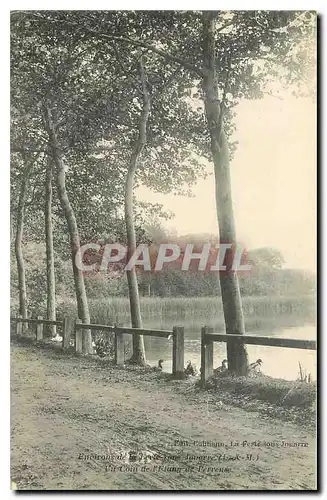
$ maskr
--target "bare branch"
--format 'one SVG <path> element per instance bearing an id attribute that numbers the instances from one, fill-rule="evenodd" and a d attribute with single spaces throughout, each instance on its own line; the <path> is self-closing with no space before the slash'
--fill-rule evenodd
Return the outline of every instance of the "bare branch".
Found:
<path id="1" fill-rule="evenodd" d="M 275 94 L 274 94 L 270 91 L 264 91 L 261 93 L 266 94 L 272 97 L 280 100 L 284 100 L 284 98 Z"/>
<path id="2" fill-rule="evenodd" d="M 11 152 L 14 153 L 21 153 L 27 155 L 25 154 L 32 153 L 47 153 L 47 150 L 43 149 L 33 148 L 29 148 L 21 146 L 15 146 L 11 147 Z"/>
<path id="3" fill-rule="evenodd" d="M 172 62 L 177 63 L 184 67 L 190 71 L 195 73 L 200 76 L 203 76 L 203 71 L 192 63 L 188 61 L 168 53 L 149 44 L 144 42 L 137 41 L 127 37 L 120 37 L 112 35 L 100 34 L 88 28 L 86 28 L 87 31 L 97 36 L 100 36 L 106 39 L 111 40 L 119 41 L 128 43 L 137 47 L 141 47 L 151 51 L 156 54 Z"/>
<path id="4" fill-rule="evenodd" d="M 229 20 L 231 21 L 225 23 L 224 25 L 217 29 L 216 30 L 216 34 L 219 33 L 225 29 L 233 24 L 234 24 L 235 20 L 233 19 Z"/>

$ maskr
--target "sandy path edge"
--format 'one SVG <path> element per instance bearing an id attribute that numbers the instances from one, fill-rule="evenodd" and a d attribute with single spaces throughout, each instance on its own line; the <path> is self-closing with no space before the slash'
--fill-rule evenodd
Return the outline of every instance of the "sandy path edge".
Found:
<path id="1" fill-rule="evenodd" d="M 204 392 L 186 394 L 178 391 L 178 384 L 158 380 L 155 375 L 121 370 L 111 367 L 100 367 L 82 358 L 68 357 L 34 347 L 12 344 L 11 365 L 11 449 L 11 474 L 19 489 L 82 490 L 88 489 L 137 490 L 192 490 L 261 489 L 312 490 L 316 488 L 316 442 L 313 434 L 290 423 L 261 418 L 258 414 L 219 404 Z M 129 462 L 129 451 L 141 453 L 135 462 Z M 292 443 L 306 443 L 305 446 L 288 446 Z"/>

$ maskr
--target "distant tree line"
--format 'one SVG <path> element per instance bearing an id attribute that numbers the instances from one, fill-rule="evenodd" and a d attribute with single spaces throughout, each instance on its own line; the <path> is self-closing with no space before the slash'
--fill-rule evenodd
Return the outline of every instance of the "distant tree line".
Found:
<path id="1" fill-rule="evenodd" d="M 300 269 L 283 268 L 284 261 L 280 252 L 271 248 L 261 248 L 248 252 L 246 261 L 252 265 L 252 271 L 239 275 L 240 290 L 243 296 L 258 296 L 262 297 L 285 296 L 301 296 L 314 293 L 316 289 L 316 277 L 312 272 Z M 141 296 L 164 297 L 208 297 L 221 295 L 219 283 L 216 272 L 190 271 L 183 271 L 179 269 L 164 268 L 159 272 L 138 272 L 139 292 Z M 36 313 L 41 302 L 46 303 L 47 288 L 44 278 L 46 271 L 46 255 L 44 243 L 30 241 L 25 243 L 24 248 L 27 288 L 30 309 Z M 125 274 L 115 277 L 109 274 L 99 273 L 88 273 L 85 277 L 86 292 L 88 297 L 94 299 L 115 296 L 128 296 L 128 286 Z M 69 258 L 63 259 L 56 252 L 55 257 L 56 295 L 58 304 L 68 297 L 74 298 L 74 284 L 71 271 L 71 262 Z M 17 269 L 12 265 L 11 293 L 13 306 L 18 304 Z M 195 240 L 199 239 L 201 235 L 192 235 L 187 238 Z M 151 238 L 148 232 L 145 236 L 147 242 Z"/>

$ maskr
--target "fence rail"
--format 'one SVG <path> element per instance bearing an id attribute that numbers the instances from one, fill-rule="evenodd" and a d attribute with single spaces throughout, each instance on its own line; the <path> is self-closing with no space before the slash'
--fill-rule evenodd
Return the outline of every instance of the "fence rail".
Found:
<path id="1" fill-rule="evenodd" d="M 42 319 L 24 318 L 17 318 L 11 317 L 10 319 L 11 321 L 15 321 L 19 320 L 19 322 L 27 324 L 41 324 L 50 325 L 61 326 L 63 325 L 63 321 L 55 321 Z"/>
<path id="2" fill-rule="evenodd" d="M 303 349 L 308 350 L 317 350 L 317 344 L 315 340 L 294 339 L 273 337 L 269 337 L 249 335 L 229 334 L 222 334 L 214 333 L 210 327 L 203 327 L 201 331 L 201 380 L 203 384 L 213 375 L 213 342 L 232 342 L 236 340 L 242 340 L 244 344 L 289 348 Z"/>
<path id="3" fill-rule="evenodd" d="M 173 331 L 159 330 L 143 329 L 137 328 L 133 328 L 115 327 L 115 332 L 123 334 L 125 333 L 128 334 L 136 334 L 144 336 L 149 336 L 165 338 L 169 339 L 173 334 Z"/>
<path id="4" fill-rule="evenodd" d="M 81 320 L 76 320 L 79 329 L 84 330 L 103 330 L 103 331 L 111 333 L 114 332 L 115 326 L 96 324 L 86 324 L 81 322 Z"/>
<path id="5" fill-rule="evenodd" d="M 183 378 L 184 372 L 184 327 L 173 327 L 172 331 L 147 329 L 139 328 L 121 327 L 109 325 L 93 324 L 84 324 L 81 319 L 74 320 L 69 317 L 65 317 L 63 321 L 56 321 L 46 320 L 39 316 L 35 319 L 31 318 L 23 318 L 18 315 L 17 317 L 11 317 L 11 320 L 16 322 L 16 335 L 23 335 L 22 327 L 23 323 L 36 324 L 36 340 L 40 342 L 43 338 L 43 325 L 53 325 L 62 326 L 62 348 L 65 350 L 69 349 L 72 337 L 74 337 L 75 350 L 78 354 L 83 352 L 84 338 L 86 334 L 86 330 L 99 330 L 109 333 L 114 333 L 115 337 L 115 364 L 120 365 L 125 363 L 123 335 L 126 334 L 148 336 L 172 339 L 173 375 L 174 378 Z"/>
<path id="6" fill-rule="evenodd" d="M 312 350 L 316 350 L 316 340 L 291 339 L 287 338 L 271 337 L 248 335 L 224 334 L 215 334 L 205 334 L 205 337 L 210 341 L 226 342 L 230 340 L 241 339 L 247 344 L 269 346 L 303 349 Z"/>

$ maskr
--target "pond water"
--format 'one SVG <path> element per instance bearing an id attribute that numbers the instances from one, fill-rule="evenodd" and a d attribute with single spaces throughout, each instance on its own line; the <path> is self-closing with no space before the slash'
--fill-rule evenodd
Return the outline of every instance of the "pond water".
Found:
<path id="1" fill-rule="evenodd" d="M 261 369 L 262 373 L 277 378 L 281 378 L 294 381 L 299 375 L 299 362 L 306 375 L 311 374 L 312 379 L 316 381 L 316 351 L 286 348 L 247 345 L 250 364 L 260 358 L 263 362 Z M 312 340 L 316 340 L 316 326 L 311 324 L 292 326 L 273 326 L 273 319 L 270 328 L 266 320 L 263 329 L 253 331 L 247 330 L 248 334 L 288 338 Z M 207 320 L 200 325 L 193 323 L 187 324 L 183 321 L 185 332 L 185 361 L 190 360 L 199 369 L 200 365 L 201 327 L 205 324 L 213 327 L 215 332 L 221 333 L 221 329 L 215 328 L 215 322 Z M 147 362 L 155 366 L 160 358 L 164 359 L 163 368 L 166 372 L 172 372 L 172 340 L 144 337 L 146 350 Z M 222 360 L 227 358 L 226 344 L 214 342 L 214 367 L 220 366 Z M 144 321 L 144 328 L 151 328 L 169 330 L 178 323 L 167 320 L 161 324 L 153 320 Z M 293 321 L 285 321 L 286 325 Z"/>

